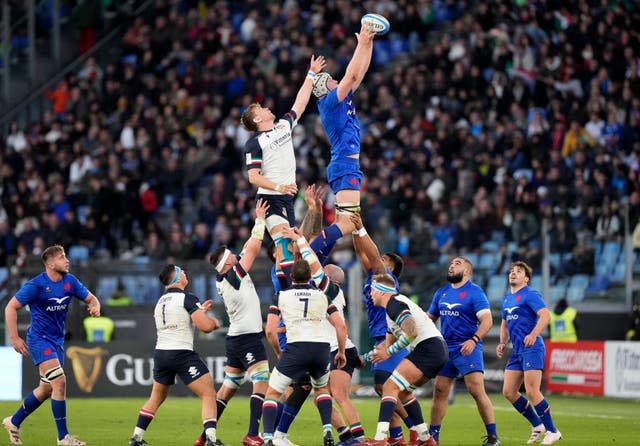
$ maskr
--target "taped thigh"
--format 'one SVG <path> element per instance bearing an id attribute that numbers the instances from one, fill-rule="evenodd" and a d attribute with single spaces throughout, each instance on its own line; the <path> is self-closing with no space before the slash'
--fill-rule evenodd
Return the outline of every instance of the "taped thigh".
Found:
<path id="1" fill-rule="evenodd" d="M 268 363 L 267 361 L 263 361 L 255 366 L 252 370 L 250 374 L 250 379 L 253 384 L 260 382 L 268 382 L 270 377 L 270 373 Z"/>
<path id="2" fill-rule="evenodd" d="M 293 381 L 293 379 L 285 375 L 279 371 L 276 366 L 271 374 L 269 381 L 269 386 L 277 391 L 282 394 L 286 389 Z"/>
<path id="3" fill-rule="evenodd" d="M 318 378 L 311 377 L 311 384 L 314 389 L 316 389 L 327 386 L 329 381 L 330 373 L 328 370 L 327 372 Z"/>
<path id="4" fill-rule="evenodd" d="M 229 373 L 225 372 L 224 380 L 223 384 L 227 387 L 231 389 L 239 389 L 245 381 L 245 372 L 239 373 Z"/>

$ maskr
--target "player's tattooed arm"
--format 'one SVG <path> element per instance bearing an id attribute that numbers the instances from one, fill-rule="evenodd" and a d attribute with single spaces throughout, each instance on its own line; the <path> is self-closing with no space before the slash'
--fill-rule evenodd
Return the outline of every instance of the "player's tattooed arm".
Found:
<path id="1" fill-rule="evenodd" d="M 418 331 L 417 326 L 413 317 L 409 316 L 404 319 L 401 324 L 400 327 L 404 334 L 406 334 L 410 339 L 414 339 L 418 335 Z"/>
<path id="2" fill-rule="evenodd" d="M 308 207 L 308 210 L 299 229 L 307 240 L 311 240 L 321 232 L 322 228 L 322 188 L 316 185 L 308 185 L 305 191 L 304 197 Z"/>

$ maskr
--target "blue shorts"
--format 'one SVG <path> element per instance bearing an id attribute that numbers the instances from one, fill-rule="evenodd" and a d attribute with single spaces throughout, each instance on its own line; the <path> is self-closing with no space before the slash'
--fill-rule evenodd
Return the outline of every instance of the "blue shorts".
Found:
<path id="1" fill-rule="evenodd" d="M 326 170 L 327 179 L 332 190 L 335 193 L 342 190 L 360 190 L 360 184 L 363 177 L 363 174 L 359 166 L 359 160 L 353 158 L 345 157 L 339 160 L 331 160 Z"/>
<path id="2" fill-rule="evenodd" d="M 386 381 L 396 368 L 399 364 L 408 354 L 407 349 L 403 349 L 389 357 L 388 359 L 380 363 L 371 365 L 371 370 L 374 376 L 374 384 L 382 384 Z M 384 341 L 384 339 L 376 341 L 375 345 L 377 345 Z"/>
<path id="3" fill-rule="evenodd" d="M 477 345 L 470 355 L 466 356 L 461 353 L 459 347 L 448 349 L 449 359 L 442 369 L 440 371 L 437 375 L 453 378 L 466 375 L 473 372 L 484 372 L 483 353 L 482 345 Z"/>
<path id="4" fill-rule="evenodd" d="M 406 359 L 412 362 L 422 373 L 426 377 L 430 379 L 434 378 L 448 361 L 448 351 L 445 341 L 440 337 L 433 337 L 422 341 L 407 355 Z"/>
<path id="5" fill-rule="evenodd" d="M 59 345 L 48 339 L 38 338 L 33 340 L 27 337 L 27 345 L 32 361 L 36 366 L 47 360 L 58 359 L 61 367 L 64 367 L 64 353 L 63 346 Z"/>
<path id="6" fill-rule="evenodd" d="M 154 358 L 153 379 L 161 384 L 170 386 L 174 384 L 177 374 L 186 386 L 209 372 L 208 367 L 195 351 L 191 350 L 156 350 L 154 352 Z"/>
<path id="7" fill-rule="evenodd" d="M 287 344 L 276 366 L 279 372 L 296 382 L 301 382 L 305 381 L 307 373 L 312 378 L 317 380 L 329 372 L 330 368 L 330 347 L 329 343 L 312 342 L 296 342 Z"/>
<path id="8" fill-rule="evenodd" d="M 252 333 L 233 336 L 227 336 L 225 339 L 227 365 L 231 367 L 243 370 L 247 370 L 259 362 L 267 360 L 266 350 L 262 341 L 262 333 Z"/>
<path id="9" fill-rule="evenodd" d="M 294 196 L 275 194 L 258 194 L 255 200 L 262 199 L 270 206 L 267 210 L 266 219 L 274 215 L 281 217 L 288 222 L 290 227 L 294 227 L 296 223 L 294 209 Z"/>
<path id="10" fill-rule="evenodd" d="M 537 348 L 533 349 L 529 348 L 525 348 L 517 353 L 512 353 L 506 366 L 506 370 L 526 371 L 533 370 L 544 370 L 545 350 L 544 348 Z"/>

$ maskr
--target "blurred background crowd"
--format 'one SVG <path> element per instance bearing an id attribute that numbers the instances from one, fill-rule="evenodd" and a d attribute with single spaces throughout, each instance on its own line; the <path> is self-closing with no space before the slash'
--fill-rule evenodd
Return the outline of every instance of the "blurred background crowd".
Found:
<path id="1" fill-rule="evenodd" d="M 141 16 L 131 18 L 116 55 L 89 57 L 83 67 L 46 92 L 51 108 L 29 126 L 14 124 L 0 145 L 0 268 L 19 264 L 48 245 L 59 242 L 90 258 L 200 259 L 222 242 L 237 248 L 249 237 L 255 193 L 245 177 L 244 142 L 250 137 L 238 120 L 245 107 L 256 100 L 281 115 L 288 111 L 307 70 L 310 54 L 322 54 L 330 60 L 327 70 L 339 79 L 353 52 L 363 11 L 375 11 L 390 19 L 392 32 L 375 40 L 372 65 L 354 100 L 362 126 L 363 220 L 381 249 L 397 251 L 410 263 L 436 262 L 451 254 L 466 253 L 493 273 L 503 273 L 512 259 L 523 258 L 540 268 L 543 224 L 549 225 L 553 277 L 617 275 L 622 256 L 622 236 L 627 212 L 637 249 L 640 245 L 640 7 L 633 1 L 584 0 L 494 1 L 413 0 L 356 2 L 342 0 L 228 1 L 158 0 Z M 294 133 L 299 187 L 324 181 L 329 149 L 313 99 Z M 332 196 L 326 195 L 324 215 L 326 224 L 333 220 Z M 297 218 L 304 215 L 304 201 L 299 196 Z"/>

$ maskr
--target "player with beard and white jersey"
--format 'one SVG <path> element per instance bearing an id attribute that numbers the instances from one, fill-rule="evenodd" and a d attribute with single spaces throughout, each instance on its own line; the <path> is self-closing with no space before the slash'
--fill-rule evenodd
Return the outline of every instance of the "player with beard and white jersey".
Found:
<path id="1" fill-rule="evenodd" d="M 217 440 L 216 433 L 217 423 L 215 401 L 216 396 L 213 380 L 206 364 L 193 349 L 194 326 L 207 334 L 221 326 L 217 319 L 208 317 L 206 313 L 212 306 L 212 301 L 208 300 L 201 304 L 196 296 L 184 290 L 189 283 L 186 273 L 178 265 L 170 264 L 165 266 L 159 275 L 160 282 L 165 286 L 165 291 L 156 304 L 154 314 L 157 332 L 157 339 L 154 355 L 153 384 L 150 397 L 140 410 L 138 418 L 129 446 L 143 446 L 147 444 L 143 437 L 156 412 L 168 396 L 170 389 L 178 375 L 185 385 L 201 398 L 203 426 L 206 434 L 205 446 L 214 446 Z"/>
<path id="2" fill-rule="evenodd" d="M 297 192 L 296 177 L 296 161 L 292 138 L 292 131 L 305 110 L 309 101 L 315 77 L 326 65 L 324 56 L 315 58 L 312 54 L 308 73 L 289 112 L 278 120 L 269 108 L 256 103 L 249 105 L 242 115 L 241 120 L 244 127 L 248 130 L 257 133 L 245 144 L 245 151 L 249 182 L 258 187 L 257 198 L 265 200 L 269 205 L 266 221 L 267 228 L 277 247 L 277 252 L 281 265 L 288 273 L 293 262 L 293 255 L 281 233 L 283 229 L 295 226 L 294 199 Z"/>
<path id="3" fill-rule="evenodd" d="M 227 363 L 225 367 L 225 378 L 217 394 L 217 415 L 219 420 L 229 401 L 245 381 L 248 375 L 253 387 L 250 404 L 248 431 L 241 442 L 246 446 L 257 446 L 262 444 L 262 439 L 259 434 L 259 426 L 264 398 L 269 378 L 269 367 L 265 348 L 263 342 L 263 329 L 259 298 L 249 272 L 261 248 L 266 225 L 265 218 L 270 205 L 260 198 L 256 205 L 256 219 L 251 235 L 239 255 L 235 255 L 225 246 L 218 247 L 210 256 L 209 261 L 217 271 L 216 284 L 218 293 L 222 298 L 230 323 L 225 342 Z M 202 446 L 205 440 L 203 433 L 193 445 Z"/>
<path id="4" fill-rule="evenodd" d="M 396 408 L 398 399 L 404 400 L 418 387 L 422 386 L 430 379 L 434 378 L 447 361 L 448 357 L 447 347 L 439 331 L 421 308 L 405 296 L 396 291 L 394 278 L 386 274 L 375 274 L 371 286 L 371 293 L 374 305 L 385 308 L 389 333 L 396 341 L 387 346 L 382 344 L 377 345 L 375 349 L 364 355 L 374 362 L 381 362 L 394 353 L 405 347 L 409 350 L 409 354 L 400 363 L 393 372 L 390 378 L 384 383 L 376 433 L 374 438 L 357 444 L 365 446 L 387 445 L 387 438 L 389 434 L 389 422 Z M 422 417 L 419 402 L 415 398 L 405 403 L 405 408 L 415 421 L 419 438 L 417 444 L 425 446 L 435 446 L 436 442 L 430 435 Z"/>

